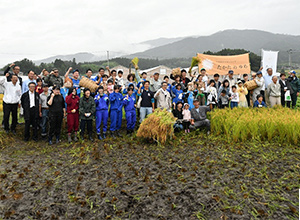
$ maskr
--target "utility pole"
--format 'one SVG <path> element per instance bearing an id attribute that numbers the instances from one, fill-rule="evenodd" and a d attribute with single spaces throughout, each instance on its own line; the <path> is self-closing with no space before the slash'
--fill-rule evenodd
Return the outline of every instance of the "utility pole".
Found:
<path id="1" fill-rule="evenodd" d="M 291 70 L 291 59 L 292 49 L 290 49 L 287 51 L 289 55 L 289 67 Z"/>
<path id="2" fill-rule="evenodd" d="M 109 51 L 107 51 L 107 58 L 108 68 L 109 66 Z"/>

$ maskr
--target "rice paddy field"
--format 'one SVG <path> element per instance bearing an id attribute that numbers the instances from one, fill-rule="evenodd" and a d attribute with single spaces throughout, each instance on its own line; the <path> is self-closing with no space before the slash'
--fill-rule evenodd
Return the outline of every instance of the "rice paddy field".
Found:
<path id="1" fill-rule="evenodd" d="M 136 133 L 130 137 L 125 135 L 125 119 L 122 126 L 123 137 L 115 139 L 109 137 L 104 141 L 96 140 L 68 144 L 64 129 L 63 142 L 49 146 L 44 140 L 23 142 L 24 123 L 17 126 L 17 136 L 6 135 L 1 128 L 0 135 L 0 219 L 173 219 L 283 219 L 298 219 L 300 177 L 299 114 L 298 110 L 280 109 L 261 109 L 257 110 L 236 109 L 211 112 L 212 132 L 208 137 L 201 129 L 191 133 L 169 133 L 172 139 L 167 138 L 164 143 L 150 138 L 137 137 Z M 168 125 L 159 132 L 169 132 Z M 157 123 L 149 128 L 155 131 Z"/>

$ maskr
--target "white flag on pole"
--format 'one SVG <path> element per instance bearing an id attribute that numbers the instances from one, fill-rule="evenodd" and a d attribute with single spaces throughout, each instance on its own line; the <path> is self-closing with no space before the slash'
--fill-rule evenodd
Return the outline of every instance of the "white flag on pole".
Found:
<path id="1" fill-rule="evenodd" d="M 263 69 L 262 71 L 263 75 L 267 74 L 266 70 L 269 68 L 272 68 L 273 72 L 273 74 L 276 74 L 277 70 L 277 66 L 278 52 L 280 51 L 267 51 L 263 49 L 262 50 L 262 65 Z"/>

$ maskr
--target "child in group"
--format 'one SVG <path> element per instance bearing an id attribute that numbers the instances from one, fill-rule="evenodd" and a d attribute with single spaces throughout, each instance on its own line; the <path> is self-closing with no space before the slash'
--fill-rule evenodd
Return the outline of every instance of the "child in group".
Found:
<path id="1" fill-rule="evenodd" d="M 227 93 L 225 89 L 223 89 L 220 94 L 219 100 L 218 104 L 220 109 L 228 108 L 229 107 L 229 103 L 230 97 L 225 93 Z"/>
<path id="2" fill-rule="evenodd" d="M 177 102 L 181 101 L 179 102 L 183 102 L 184 94 L 183 95 L 182 85 L 179 83 L 177 84 L 172 87 L 172 91 L 175 97 L 174 99 L 173 97 L 173 103 L 174 109 L 175 107 L 177 103 Z"/>
<path id="3" fill-rule="evenodd" d="M 36 82 L 37 84 L 35 90 L 36 92 L 40 94 L 43 93 L 43 86 L 42 88 L 43 82 L 41 78 L 37 78 Z"/>
<path id="4" fill-rule="evenodd" d="M 98 84 L 103 87 L 104 91 L 104 94 L 108 94 L 107 90 L 107 86 L 108 82 L 107 84 L 108 78 L 109 77 L 105 74 L 104 74 L 101 79 L 101 82 Z"/>
<path id="5" fill-rule="evenodd" d="M 237 91 L 239 95 L 239 102 L 238 106 L 241 107 L 246 107 L 247 109 L 248 105 L 248 104 L 246 96 L 248 93 L 248 92 L 247 88 L 244 87 L 242 81 L 239 80 L 238 82 L 238 86 Z"/>
<path id="6" fill-rule="evenodd" d="M 172 86 L 169 82 L 169 76 L 165 75 L 167 76 L 164 76 L 163 80 L 167 83 L 168 87 L 167 85 L 167 90 L 172 96 L 172 92 L 171 89 L 172 91 Z"/>
<path id="7" fill-rule="evenodd" d="M 183 118 L 183 126 L 185 130 L 185 133 L 189 133 L 190 131 L 189 129 L 191 117 L 191 113 L 189 109 L 190 107 L 188 103 L 185 103 L 184 106 L 184 108 L 182 112 Z"/>
<path id="8" fill-rule="evenodd" d="M 230 88 L 232 88 L 231 96 L 231 100 L 230 105 L 231 109 L 236 108 L 234 107 L 238 107 L 239 101 L 239 92 L 238 94 L 237 89 L 235 85 L 234 85 Z"/>
<path id="9" fill-rule="evenodd" d="M 77 96 L 77 92 L 76 88 L 71 88 L 70 87 L 68 96 L 65 99 L 65 101 L 67 105 L 67 115 L 68 133 L 68 142 L 71 143 L 72 141 L 71 134 L 74 129 L 74 139 L 75 143 L 77 140 L 78 142 L 77 135 L 79 124 L 79 101 L 80 99 L 78 95 Z"/>
<path id="10" fill-rule="evenodd" d="M 123 97 L 123 103 L 125 111 L 127 124 L 127 135 L 133 134 L 135 126 L 136 122 L 136 99 L 134 95 L 133 96 L 134 90 L 132 87 L 129 87 L 127 91 L 129 93 Z"/>
<path id="11" fill-rule="evenodd" d="M 257 108 L 256 107 L 258 108 L 267 107 L 267 106 L 263 100 L 263 95 L 259 94 L 258 96 L 257 94 L 257 99 L 254 103 L 253 108 Z"/>
<path id="12" fill-rule="evenodd" d="M 210 80 L 209 85 L 210 86 L 208 86 L 206 91 L 208 95 L 207 98 L 207 105 L 210 106 L 211 109 L 216 107 L 217 103 L 217 91 L 215 87 L 214 88 L 215 82 L 212 78 L 212 80 Z"/>
<path id="13" fill-rule="evenodd" d="M 110 78 L 107 82 L 107 90 L 108 94 L 112 94 L 114 91 L 114 86 L 112 78 L 111 80 Z"/>
<path id="14" fill-rule="evenodd" d="M 193 107 L 194 108 L 193 102 L 194 98 L 194 84 L 195 83 L 192 82 L 188 83 L 188 91 L 186 93 L 185 97 L 187 97 L 187 102 L 189 105 L 189 109 L 190 111 Z"/>
<path id="15" fill-rule="evenodd" d="M 123 136 L 119 133 L 121 128 L 122 118 L 122 109 L 123 105 L 122 101 L 123 97 L 121 93 L 119 91 L 119 86 L 115 85 L 114 88 L 114 92 L 109 95 L 110 105 L 110 115 L 111 123 L 110 127 L 111 135 L 114 139 L 115 138 L 115 134 L 120 137 L 122 137 Z"/>
<path id="16" fill-rule="evenodd" d="M 104 89 L 101 85 L 98 89 L 98 94 L 96 95 L 94 99 L 96 107 L 96 129 L 97 135 L 99 140 L 105 139 L 106 137 L 107 128 L 108 114 L 109 100 L 108 95 L 104 93 Z M 103 134 L 101 137 L 101 124 L 103 121 Z"/>

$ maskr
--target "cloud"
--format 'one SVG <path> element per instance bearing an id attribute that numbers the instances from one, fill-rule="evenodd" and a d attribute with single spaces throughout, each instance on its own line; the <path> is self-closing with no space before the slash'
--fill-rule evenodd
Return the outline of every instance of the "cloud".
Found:
<path id="1" fill-rule="evenodd" d="M 18 1 L 0 0 L 0 28 L 3 32 L 0 36 L 0 64 L 2 65 L 25 56 L 32 59 L 38 59 L 59 54 L 67 54 L 79 52 L 104 52 L 108 50 L 118 52 L 125 52 L 132 53 L 146 48 L 136 43 L 161 37 L 171 37 L 203 35 L 209 35 L 221 30 L 230 29 L 258 29 L 278 33 L 300 35 L 300 25 L 298 21 L 298 10 L 300 6 L 300 0 L 268 0 L 262 1 L 256 0 L 246 1 L 230 0 L 226 1 L 220 0 L 205 1 L 201 0 L 182 1 L 182 0 L 147 1 L 129 0 L 125 1 L 115 0 L 106 0 L 102 1 L 92 0 L 87 1 L 79 0 L 73 0 L 61 1 L 57 0 L 47 1 L 28 0 Z"/>

